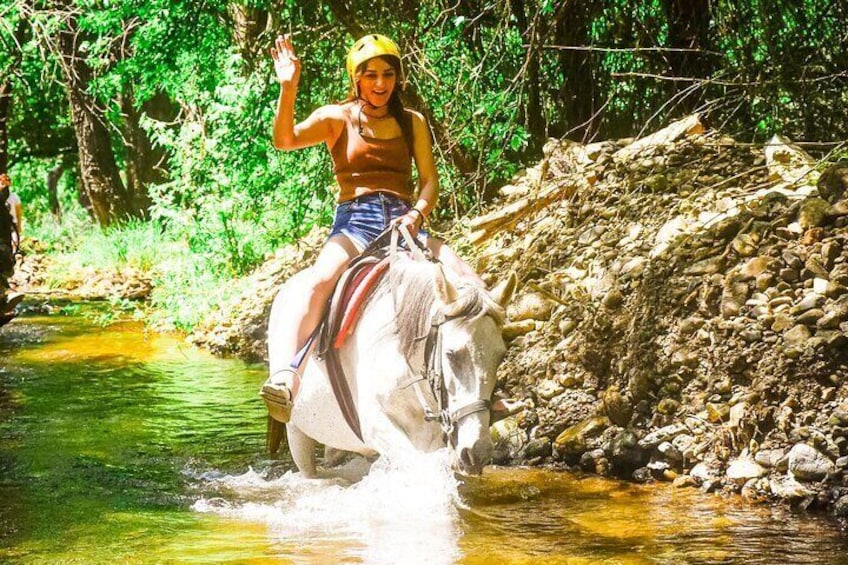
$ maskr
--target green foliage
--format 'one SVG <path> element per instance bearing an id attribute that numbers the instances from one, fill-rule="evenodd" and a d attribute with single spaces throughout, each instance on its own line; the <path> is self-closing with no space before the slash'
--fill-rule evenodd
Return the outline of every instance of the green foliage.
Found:
<path id="1" fill-rule="evenodd" d="M 12 40 L 22 16 L 17 0 L 0 0 L 0 68 L 12 83 L 14 99 L 8 125 L 13 180 L 24 201 L 28 234 L 57 259 L 56 281 L 82 265 L 117 270 L 130 267 L 149 274 L 156 284 L 152 299 L 161 323 L 186 329 L 234 287 L 227 282 L 250 271 L 278 248 L 332 217 L 335 182 L 324 146 L 284 154 L 271 147 L 270 134 L 278 92 L 267 51 L 277 34 L 292 31 L 303 68 L 295 114 L 301 120 L 320 105 L 344 99 L 347 83 L 343 63 L 352 30 L 379 22 L 379 31 L 396 37 L 408 55 L 404 61 L 411 84 L 438 135 L 435 150 L 443 194 L 440 214 L 447 217 L 472 211 L 528 162 L 538 159 L 546 136 L 592 139 L 636 135 L 697 109 L 706 113 L 713 123 L 739 138 L 761 141 L 778 132 L 800 140 L 848 139 L 845 21 L 848 9 L 840 2 L 748 0 L 743 2 L 710 2 L 704 29 L 684 65 L 678 49 L 682 22 L 673 20 L 673 12 L 689 5 L 669 0 L 454 2 L 439 0 L 395 4 L 352 1 L 343 4 L 350 12 L 317 0 L 210 2 L 163 0 L 77 0 L 69 3 L 79 18 L 80 53 L 94 74 L 86 88 L 111 133 L 117 163 L 127 167 L 126 120 L 120 100 L 130 97 L 152 146 L 164 153 L 165 181 L 148 187 L 151 198 L 150 219 L 100 231 L 79 203 L 80 184 L 66 82 L 49 42 L 65 24 L 67 14 L 43 2 L 27 16 L 23 42 Z M 49 215 L 44 178 L 61 161 L 66 167 L 57 192 L 65 216 L 60 224 Z"/>

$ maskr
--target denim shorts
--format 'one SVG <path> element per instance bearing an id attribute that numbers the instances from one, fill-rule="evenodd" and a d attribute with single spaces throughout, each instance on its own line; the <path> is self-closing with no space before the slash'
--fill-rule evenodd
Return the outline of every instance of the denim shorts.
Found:
<path id="1" fill-rule="evenodd" d="M 402 216 L 410 210 L 411 204 L 393 195 L 385 193 L 375 193 L 358 197 L 338 204 L 332 229 L 329 237 L 341 234 L 347 236 L 361 251 L 377 238 L 389 225 L 392 220 Z M 426 243 L 427 233 L 423 229 L 418 232 L 418 239 Z"/>

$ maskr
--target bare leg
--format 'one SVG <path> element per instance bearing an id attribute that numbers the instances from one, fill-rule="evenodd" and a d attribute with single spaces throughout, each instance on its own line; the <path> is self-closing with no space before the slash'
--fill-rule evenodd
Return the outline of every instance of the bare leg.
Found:
<path id="1" fill-rule="evenodd" d="M 308 339 L 319 322 L 326 303 L 338 280 L 349 262 L 357 253 L 357 249 L 346 236 L 334 236 L 325 244 L 314 265 L 291 278 L 278 296 L 272 309 L 272 322 L 269 331 L 269 349 L 273 350 L 271 356 L 274 360 L 271 367 L 271 376 L 261 393 L 264 397 L 283 394 L 277 385 L 282 385 L 288 388 L 285 394 L 290 393 L 292 398 L 296 397 L 301 382 L 298 373 L 285 369 Z"/>
<path id="2" fill-rule="evenodd" d="M 472 268 L 447 245 L 442 241 L 433 237 L 428 237 L 428 246 L 434 257 L 440 261 L 448 268 L 464 280 L 485 289 L 487 285 Z"/>

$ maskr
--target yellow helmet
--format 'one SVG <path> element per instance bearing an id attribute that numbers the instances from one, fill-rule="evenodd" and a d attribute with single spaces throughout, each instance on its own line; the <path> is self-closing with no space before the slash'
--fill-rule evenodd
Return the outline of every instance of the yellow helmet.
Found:
<path id="1" fill-rule="evenodd" d="M 386 55 L 396 57 L 400 66 L 399 85 L 403 88 L 405 81 L 404 73 L 400 51 L 396 43 L 386 36 L 378 34 L 369 34 L 356 41 L 349 51 L 346 60 L 346 66 L 353 90 L 358 96 L 358 89 L 356 84 L 355 75 L 357 67 L 361 64 L 373 58 Z"/>

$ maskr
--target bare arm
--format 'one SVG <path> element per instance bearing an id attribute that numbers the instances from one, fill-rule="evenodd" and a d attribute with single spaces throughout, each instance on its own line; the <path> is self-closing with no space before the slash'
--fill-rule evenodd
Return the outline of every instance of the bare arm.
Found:
<path id="1" fill-rule="evenodd" d="M 438 176 L 432 151 L 432 144 L 429 129 L 423 116 L 417 112 L 412 112 L 413 138 L 413 152 L 419 179 L 419 194 L 418 199 L 412 209 L 403 216 L 394 221 L 400 224 L 408 226 L 412 232 L 416 233 L 437 204 L 439 187 Z"/>
<path id="2" fill-rule="evenodd" d="M 413 151 L 419 178 L 419 197 L 414 207 L 426 218 L 436 206 L 438 200 L 439 186 L 439 181 L 432 149 L 431 135 L 426 121 L 422 115 L 415 112 L 412 119 L 414 136 Z"/>
<path id="3" fill-rule="evenodd" d="M 300 74 L 300 63 L 295 54 L 290 35 L 276 38 L 275 47 L 271 49 L 271 56 L 274 62 L 276 77 L 280 85 L 280 93 L 273 125 L 273 144 L 277 149 L 290 150 L 311 146 L 324 142 L 331 143 L 338 135 L 340 122 L 337 118 L 338 112 L 330 105 L 318 109 L 302 122 L 296 125 L 294 121 L 294 108 Z"/>

